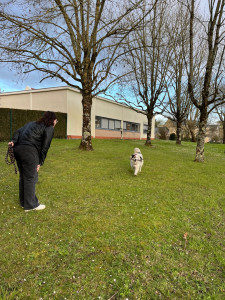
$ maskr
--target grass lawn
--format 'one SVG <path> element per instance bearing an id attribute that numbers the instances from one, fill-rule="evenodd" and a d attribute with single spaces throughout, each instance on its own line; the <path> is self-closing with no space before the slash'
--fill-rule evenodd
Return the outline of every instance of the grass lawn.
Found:
<path id="1" fill-rule="evenodd" d="M 37 195 L 41 203 L 47 205 L 45 210 L 25 213 L 18 203 L 18 175 L 13 174 L 14 168 L 5 164 L 4 159 L 8 143 L 0 143 L 0 229 L 0 299 L 35 299 L 80 299 L 84 300 L 97 299 L 224 299 L 225 291 L 224 277 L 225 257 L 224 231 L 225 223 L 225 146 L 208 144 L 205 147 L 205 163 L 201 164 L 194 162 L 196 144 L 188 143 L 178 146 L 170 141 L 154 141 L 151 148 L 144 147 L 144 141 L 94 140 L 93 144 L 95 151 L 86 153 L 78 150 L 80 141 L 54 139 L 44 166 L 40 169 Z M 134 147 L 140 147 L 144 157 L 144 165 L 141 173 L 135 177 L 128 163 Z"/>

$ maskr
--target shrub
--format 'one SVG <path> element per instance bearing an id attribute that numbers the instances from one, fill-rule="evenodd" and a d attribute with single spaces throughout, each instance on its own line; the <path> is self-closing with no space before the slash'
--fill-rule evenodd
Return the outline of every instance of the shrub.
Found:
<path id="1" fill-rule="evenodd" d="M 169 140 L 174 140 L 172 141 L 176 140 L 176 135 L 177 134 L 174 133 L 170 134 Z"/>

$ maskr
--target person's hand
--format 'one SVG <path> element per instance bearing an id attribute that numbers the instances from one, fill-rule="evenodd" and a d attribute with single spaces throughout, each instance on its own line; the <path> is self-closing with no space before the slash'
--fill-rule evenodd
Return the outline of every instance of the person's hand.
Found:
<path id="1" fill-rule="evenodd" d="M 14 143 L 12 141 L 8 143 L 8 146 L 10 146 L 14 147 Z"/>
<path id="2" fill-rule="evenodd" d="M 40 166 L 41 165 L 37 165 L 37 172 L 39 172 Z"/>

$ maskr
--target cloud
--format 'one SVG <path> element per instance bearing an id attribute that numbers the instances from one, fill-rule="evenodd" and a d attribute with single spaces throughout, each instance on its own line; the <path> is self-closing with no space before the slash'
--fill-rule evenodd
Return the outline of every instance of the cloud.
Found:
<path id="1" fill-rule="evenodd" d="M 26 86 L 29 86 L 36 89 L 54 87 L 61 86 L 65 86 L 65 83 L 55 79 L 47 79 L 40 83 L 43 74 L 37 71 L 31 73 L 25 76 L 23 75 L 17 74 L 16 70 L 10 69 L 8 68 L 10 67 L 0 65 L 0 86 L 1 92 L 8 92 L 24 90 Z"/>

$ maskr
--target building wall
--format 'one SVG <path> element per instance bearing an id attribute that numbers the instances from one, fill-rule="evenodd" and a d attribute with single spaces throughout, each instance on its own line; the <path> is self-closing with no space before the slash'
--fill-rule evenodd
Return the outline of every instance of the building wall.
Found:
<path id="1" fill-rule="evenodd" d="M 0 94 L 0 108 L 4 108 L 21 109 L 30 109 L 31 105 L 31 100 L 30 93 L 25 92 L 20 94 L 15 93 L 5 94 Z"/>
<path id="2" fill-rule="evenodd" d="M 18 92 L 6 93 L 0 94 L 0 108 L 12 108 L 21 109 L 51 111 L 67 113 L 67 134 L 68 138 L 80 138 L 82 135 L 82 96 L 80 92 L 69 87 L 57 87 L 59 88 L 54 88 L 35 90 L 27 90 Z M 131 122 L 140 124 L 140 132 L 134 132 L 122 131 L 123 138 L 132 139 L 145 139 L 147 134 L 143 134 L 143 124 L 147 124 L 147 120 L 146 116 L 131 109 L 125 106 L 100 97 L 93 98 L 92 111 L 92 137 L 101 138 L 121 138 L 121 132 L 118 130 L 107 130 L 95 129 L 95 116 L 105 117 L 111 119 L 121 120 L 121 128 L 123 128 L 123 121 Z M 152 131 L 152 139 L 154 139 L 155 123 L 153 118 Z"/>
<path id="3" fill-rule="evenodd" d="M 141 134 L 136 132 L 127 132 L 123 131 L 123 138 L 126 139 L 143 139 L 143 134 L 141 137 Z"/>
<path id="4" fill-rule="evenodd" d="M 80 138 L 82 135 L 82 97 L 80 93 L 75 91 L 67 90 L 67 135 L 72 138 Z"/>
<path id="5" fill-rule="evenodd" d="M 32 108 L 29 109 L 37 110 L 41 110 L 46 111 L 50 110 L 51 111 L 67 113 L 67 90 L 63 89 L 64 90 L 55 90 L 43 91 L 43 90 L 39 92 L 34 91 L 30 94 L 32 98 Z"/>
<path id="6" fill-rule="evenodd" d="M 101 130 L 95 129 L 95 138 L 102 139 L 112 138 L 119 139 L 121 138 L 121 133 L 120 131 L 112 130 L 103 130 L 103 129 Z"/>
<path id="7" fill-rule="evenodd" d="M 45 111 L 50 110 L 57 112 L 67 113 L 67 107 L 66 102 L 67 96 L 66 89 L 57 89 L 59 90 L 51 89 L 44 89 L 40 90 L 34 90 L 6 93 L 0 94 L 0 108 L 11 108 L 20 109 L 37 110 L 41 110 Z"/>
<path id="8" fill-rule="evenodd" d="M 138 123 L 140 124 L 140 133 L 135 132 L 131 132 L 123 131 L 123 138 L 132 139 L 130 138 L 139 139 L 146 139 L 147 135 L 143 133 L 143 125 L 146 124 L 147 126 L 147 117 L 140 113 L 138 113 L 131 109 L 125 106 L 111 101 L 103 98 L 98 97 L 93 99 L 92 120 L 92 129 L 95 128 L 95 116 L 121 120 L 121 126 L 123 129 L 123 121 Z M 103 138 L 107 136 L 111 138 L 115 137 L 116 138 L 121 138 L 121 132 L 112 130 L 95 129 L 95 134 L 93 130 L 93 135 L 97 138 Z M 154 139 L 155 125 L 155 118 L 153 118 L 152 127 L 152 133 L 151 138 Z"/>
<path id="9" fill-rule="evenodd" d="M 140 133 L 136 132 L 127 132 L 123 131 L 121 137 L 121 131 L 111 130 L 103 130 L 105 129 L 100 130 L 96 129 L 95 132 L 95 137 L 99 139 L 109 139 L 107 138 L 116 139 L 141 139 L 141 137 Z"/>

